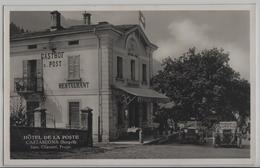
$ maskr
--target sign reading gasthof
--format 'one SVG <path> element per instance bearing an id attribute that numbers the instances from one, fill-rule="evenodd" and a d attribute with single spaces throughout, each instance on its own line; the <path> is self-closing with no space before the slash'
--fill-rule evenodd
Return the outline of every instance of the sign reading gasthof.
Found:
<path id="1" fill-rule="evenodd" d="M 44 69 L 45 68 L 60 67 L 62 66 L 62 61 L 64 52 L 47 52 L 45 53 L 41 53 L 41 56 L 42 60 L 46 60 L 43 64 Z"/>

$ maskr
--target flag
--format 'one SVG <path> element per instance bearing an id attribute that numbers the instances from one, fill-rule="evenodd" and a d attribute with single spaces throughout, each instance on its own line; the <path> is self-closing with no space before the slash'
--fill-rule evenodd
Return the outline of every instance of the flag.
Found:
<path id="1" fill-rule="evenodd" d="M 139 13 L 139 21 L 143 28 L 144 30 L 145 28 L 146 25 L 145 24 L 145 18 L 142 12 L 140 10 Z"/>

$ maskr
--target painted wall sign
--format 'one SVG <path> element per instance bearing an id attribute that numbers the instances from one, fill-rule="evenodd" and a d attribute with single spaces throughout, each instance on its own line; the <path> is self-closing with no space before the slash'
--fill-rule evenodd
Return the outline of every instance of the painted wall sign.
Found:
<path id="1" fill-rule="evenodd" d="M 62 65 L 62 59 L 64 58 L 63 56 L 64 52 L 47 52 L 45 53 L 41 53 L 41 56 L 42 60 L 47 60 L 43 62 L 43 65 L 46 69 L 46 67 L 48 68 L 57 67 L 61 67 Z"/>
<path id="2" fill-rule="evenodd" d="M 63 83 L 59 83 L 59 87 L 60 89 L 73 88 L 88 88 L 89 86 L 89 82 L 85 82 L 79 81 L 77 82 L 73 82 Z"/>

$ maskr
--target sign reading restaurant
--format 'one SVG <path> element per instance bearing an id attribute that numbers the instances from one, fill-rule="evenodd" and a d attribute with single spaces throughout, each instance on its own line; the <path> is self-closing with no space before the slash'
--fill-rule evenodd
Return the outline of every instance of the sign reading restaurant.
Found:
<path id="1" fill-rule="evenodd" d="M 89 86 L 89 82 L 75 81 L 77 82 L 71 82 L 63 83 L 59 83 L 59 87 L 60 89 L 73 88 L 88 88 Z"/>

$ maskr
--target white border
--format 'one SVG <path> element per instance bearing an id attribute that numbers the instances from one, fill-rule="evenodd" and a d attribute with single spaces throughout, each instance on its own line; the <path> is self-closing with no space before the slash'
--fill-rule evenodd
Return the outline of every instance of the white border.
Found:
<path id="1" fill-rule="evenodd" d="M 82 166 L 135 166 L 188 166 L 206 166 L 210 165 L 219 166 L 235 166 L 233 165 L 242 166 L 253 165 L 255 162 L 255 141 L 251 145 L 251 159 L 144 159 L 146 160 L 138 159 L 119 159 L 115 160 L 107 159 L 85 159 L 87 160 L 79 159 L 76 160 L 72 159 L 38 160 L 11 160 L 7 157 L 10 156 L 9 146 L 8 142 L 3 143 L 5 147 L 4 158 L 4 164 L 10 166 L 48 166 L 75 166 L 73 165 Z M 237 1 L 241 4 L 234 3 L 222 5 L 221 1 L 216 1 L 221 4 L 214 3 L 216 5 L 202 5 L 209 1 L 196 1 L 196 3 L 189 1 L 174 1 L 176 5 L 159 5 L 151 1 L 145 5 L 139 4 L 133 1 L 127 3 L 133 5 L 123 5 L 122 2 L 114 2 L 115 5 L 104 5 L 105 3 L 101 3 L 103 5 L 79 6 L 62 6 L 58 4 L 67 5 L 75 5 L 76 2 L 66 1 L 44 2 L 39 2 L 38 0 L 37 6 L 28 6 L 33 4 L 31 0 L 26 3 L 19 1 L 11 1 L 6 4 L 15 6 L 5 6 L 4 11 L 6 15 L 11 10 L 49 10 L 68 10 L 72 11 L 79 10 L 121 10 L 119 11 L 128 10 L 249 10 L 255 14 L 254 5 L 255 1 Z M 256 89 L 256 79 L 260 80 L 256 75 L 259 69 L 256 65 L 260 60 L 254 56 L 256 46 L 252 45 L 250 47 L 250 61 L 251 71 L 250 76 L 251 84 L 251 114 L 252 119 L 256 119 L 256 114 L 252 111 L 256 111 L 256 93 L 260 92 Z M 5 67 L 4 72 L 4 91 L 5 97 L 9 97 L 9 74 L 9 65 L 9 29 L 5 26 L 4 33 L 5 42 L 4 45 L 4 53 L 5 57 L 4 62 Z M 9 100 L 4 98 L 5 112 L 4 119 L 6 122 L 4 126 L 4 135 L 6 141 L 9 136 L 9 115 L 6 115 L 9 110 Z M 254 14 L 250 18 L 251 22 L 250 29 L 250 40 L 251 44 L 255 44 L 255 34 L 251 33 L 255 31 Z M 9 16 L 5 16 L 4 23 L 9 26 Z M 159 4 L 172 4 L 172 1 L 160 1 Z M 86 3 L 77 0 L 77 5 L 84 4 L 86 5 Z M 252 120 L 252 126 L 255 125 L 255 120 Z M 257 4 L 257 9 L 257 13 L 259 9 L 259 5 Z M 26 6 L 16 6 L 18 5 L 28 5 Z M 252 129 L 252 133 L 257 131 Z M 47 6 L 49 5 L 58 5 L 56 6 Z M 40 4 L 46 6 L 39 6 Z M 259 122 L 258 124 L 258 131 L 259 129 Z M 97 1 L 96 4 L 100 4 Z M 254 136 L 257 134 L 251 134 Z"/>

